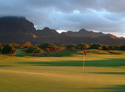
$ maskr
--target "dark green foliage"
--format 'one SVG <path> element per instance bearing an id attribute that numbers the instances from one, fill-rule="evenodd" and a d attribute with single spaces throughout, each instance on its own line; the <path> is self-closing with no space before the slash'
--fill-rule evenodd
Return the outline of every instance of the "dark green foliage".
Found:
<path id="1" fill-rule="evenodd" d="M 37 53 L 43 53 L 43 50 L 38 47 L 32 46 L 28 47 L 28 48 L 24 50 L 24 52 L 29 53 L 33 53 L 33 54 L 35 57 Z"/>
<path id="2" fill-rule="evenodd" d="M 35 57 L 37 53 L 43 53 L 44 51 L 38 47 L 35 47 L 33 53 L 33 54 Z"/>
<path id="3" fill-rule="evenodd" d="M 91 49 L 102 49 L 102 45 L 100 44 L 92 44 L 91 47 Z"/>
<path id="4" fill-rule="evenodd" d="M 66 48 L 62 46 L 58 46 L 56 49 L 56 52 L 59 52 L 61 55 L 61 52 Z"/>
<path id="5" fill-rule="evenodd" d="M 57 46 L 54 44 L 50 43 L 46 43 L 39 46 L 39 47 L 44 50 L 44 51 L 47 57 L 50 53 L 51 53 L 55 51 L 56 51 Z"/>
<path id="6" fill-rule="evenodd" d="M 114 46 L 115 51 L 116 50 L 120 50 L 120 46 Z"/>
<path id="7" fill-rule="evenodd" d="M 109 46 L 107 45 L 103 45 L 102 49 L 105 50 L 109 50 Z"/>
<path id="8" fill-rule="evenodd" d="M 90 46 L 89 45 L 84 43 L 81 43 L 77 45 L 77 48 L 82 50 L 90 48 Z"/>
<path id="9" fill-rule="evenodd" d="M 46 43 L 39 46 L 41 49 L 51 48 L 49 49 L 56 47 L 56 45 L 51 43 Z"/>
<path id="10" fill-rule="evenodd" d="M 121 46 L 120 49 L 121 50 L 125 51 L 125 46 Z"/>
<path id="11" fill-rule="evenodd" d="M 0 55 L 2 50 L 0 46 L 0 48 Z"/>
<path id="12" fill-rule="evenodd" d="M 73 45 L 67 45 L 66 48 L 70 50 L 75 50 L 76 46 L 77 45 L 71 44 Z"/>
<path id="13" fill-rule="evenodd" d="M 25 49 L 29 47 L 25 46 L 23 48 Z"/>
<path id="14" fill-rule="evenodd" d="M 11 44 L 8 44 L 4 45 L 4 46 L 2 50 L 2 54 L 7 55 L 15 55 L 16 53 L 16 51 L 13 45 Z"/>
<path id="15" fill-rule="evenodd" d="M 33 53 L 33 52 L 35 48 L 34 46 L 30 46 L 30 47 L 24 50 L 24 52 L 29 53 Z"/>
<path id="16" fill-rule="evenodd" d="M 109 50 L 114 50 L 116 48 L 113 46 L 108 46 Z"/>

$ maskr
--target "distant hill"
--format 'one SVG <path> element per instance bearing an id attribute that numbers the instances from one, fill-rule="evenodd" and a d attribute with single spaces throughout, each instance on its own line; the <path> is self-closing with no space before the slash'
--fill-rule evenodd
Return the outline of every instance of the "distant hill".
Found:
<path id="1" fill-rule="evenodd" d="M 1 17 L 0 20 L 0 42 L 3 43 L 17 43 L 22 44 L 26 42 L 26 41 L 30 41 L 33 44 L 41 44 L 46 42 L 57 43 L 61 43 L 76 44 L 81 43 L 81 42 L 89 44 L 96 43 L 112 45 L 125 45 L 125 38 L 120 38 L 115 36 L 111 34 L 105 34 L 101 32 L 97 33 L 98 32 L 88 31 L 86 29 L 82 29 L 77 32 L 67 31 L 69 32 L 62 32 L 60 35 L 56 30 L 45 27 L 44 29 L 40 30 L 36 30 L 32 22 L 29 21 L 23 17 Z"/>
<path id="2" fill-rule="evenodd" d="M 45 28 L 41 30 L 37 30 L 35 33 L 38 37 L 39 35 L 39 38 L 44 37 L 52 37 L 59 36 L 59 33 L 55 30 L 51 29 L 47 27 L 45 27 Z"/>
<path id="3" fill-rule="evenodd" d="M 76 37 L 89 37 L 94 38 L 104 36 L 111 36 L 111 34 L 103 34 L 102 32 L 96 33 L 98 32 L 88 31 L 86 29 L 82 29 L 80 30 L 77 32 L 70 31 L 66 32 L 64 32 L 60 33 L 67 36 Z"/>

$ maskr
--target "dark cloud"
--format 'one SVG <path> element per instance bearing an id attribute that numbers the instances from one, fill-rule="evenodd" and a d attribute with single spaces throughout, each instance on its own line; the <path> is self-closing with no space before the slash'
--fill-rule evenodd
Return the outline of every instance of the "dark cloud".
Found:
<path id="1" fill-rule="evenodd" d="M 95 30 L 105 32 L 110 32 L 120 36 L 124 36 L 125 34 L 124 30 L 125 30 L 125 7 L 125 1 L 123 0 L 1 0 L 0 3 L 0 16 L 23 16 L 34 23 L 36 28 L 42 28 L 46 26 L 58 30 L 74 30 L 74 31 L 78 30 L 82 28 L 85 28 L 89 30 Z"/>

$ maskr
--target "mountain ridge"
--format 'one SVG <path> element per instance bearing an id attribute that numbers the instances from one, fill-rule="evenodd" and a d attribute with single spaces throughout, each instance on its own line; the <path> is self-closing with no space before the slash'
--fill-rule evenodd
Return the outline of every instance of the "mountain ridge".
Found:
<path id="1" fill-rule="evenodd" d="M 27 20 L 26 18 L 22 17 L 3 17 L 5 18 L 0 18 L 0 42 L 3 43 L 17 43 L 22 44 L 26 42 L 27 41 L 29 41 L 34 44 L 41 44 L 46 42 L 57 43 L 65 43 L 72 44 L 85 43 L 89 44 L 96 43 L 112 45 L 125 45 L 125 38 L 121 38 L 114 36 L 116 35 L 109 34 L 105 34 L 101 32 L 97 33 L 98 32 L 89 31 L 85 29 L 81 29 L 77 32 L 69 31 L 60 33 L 60 35 L 55 29 L 51 29 L 47 27 L 44 27 L 46 28 L 40 30 L 36 30 L 33 23 Z"/>

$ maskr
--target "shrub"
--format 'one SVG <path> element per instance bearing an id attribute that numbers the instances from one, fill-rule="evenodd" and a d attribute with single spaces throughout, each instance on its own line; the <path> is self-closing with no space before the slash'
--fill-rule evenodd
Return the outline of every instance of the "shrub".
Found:
<path id="1" fill-rule="evenodd" d="M 120 46 L 120 50 L 121 50 L 125 51 L 125 46 Z"/>
<path id="2" fill-rule="evenodd" d="M 102 49 L 105 50 L 109 50 L 109 49 L 108 45 L 103 45 Z"/>
<path id="3" fill-rule="evenodd" d="M 35 57 L 37 53 L 43 53 L 43 50 L 38 47 L 32 46 L 29 47 L 23 51 L 26 53 L 32 53 Z"/>
<path id="4" fill-rule="evenodd" d="M 33 51 L 33 55 L 36 56 L 36 54 L 39 54 L 45 52 L 43 50 L 38 47 L 35 47 Z"/>
<path id="5" fill-rule="evenodd" d="M 25 47 L 29 47 L 33 45 L 28 41 L 24 44 L 24 47 L 27 46 Z"/>
<path id="6" fill-rule="evenodd" d="M 4 45 L 4 46 L 2 50 L 2 54 L 7 55 L 15 55 L 16 53 L 16 51 L 13 45 L 11 44 L 8 44 Z"/>
<path id="7" fill-rule="evenodd" d="M 87 49 L 90 47 L 89 45 L 84 43 L 81 43 L 77 45 L 77 48 L 82 50 Z"/>
<path id="8" fill-rule="evenodd" d="M 114 50 L 116 48 L 113 46 L 108 46 L 108 47 L 110 50 Z"/>
<path id="9" fill-rule="evenodd" d="M 70 50 L 75 50 L 76 46 L 74 44 L 72 45 L 67 45 L 66 48 Z"/>
<path id="10" fill-rule="evenodd" d="M 92 44 L 91 47 L 91 49 L 102 49 L 102 45 L 100 44 Z"/>
<path id="11" fill-rule="evenodd" d="M 58 46 L 56 49 L 56 52 L 59 52 L 61 55 L 61 52 L 66 48 L 62 46 Z"/>
<path id="12" fill-rule="evenodd" d="M 0 46 L 0 48 L 0 55 L 2 50 Z"/>
<path id="13" fill-rule="evenodd" d="M 24 52 L 29 53 L 33 53 L 35 47 L 33 46 L 32 46 L 28 47 L 28 48 L 24 50 Z"/>
<path id="14" fill-rule="evenodd" d="M 43 49 L 47 57 L 50 53 L 51 53 L 55 51 L 56 51 L 57 46 L 54 44 L 50 43 L 47 43 L 40 45 L 39 48 Z"/>

